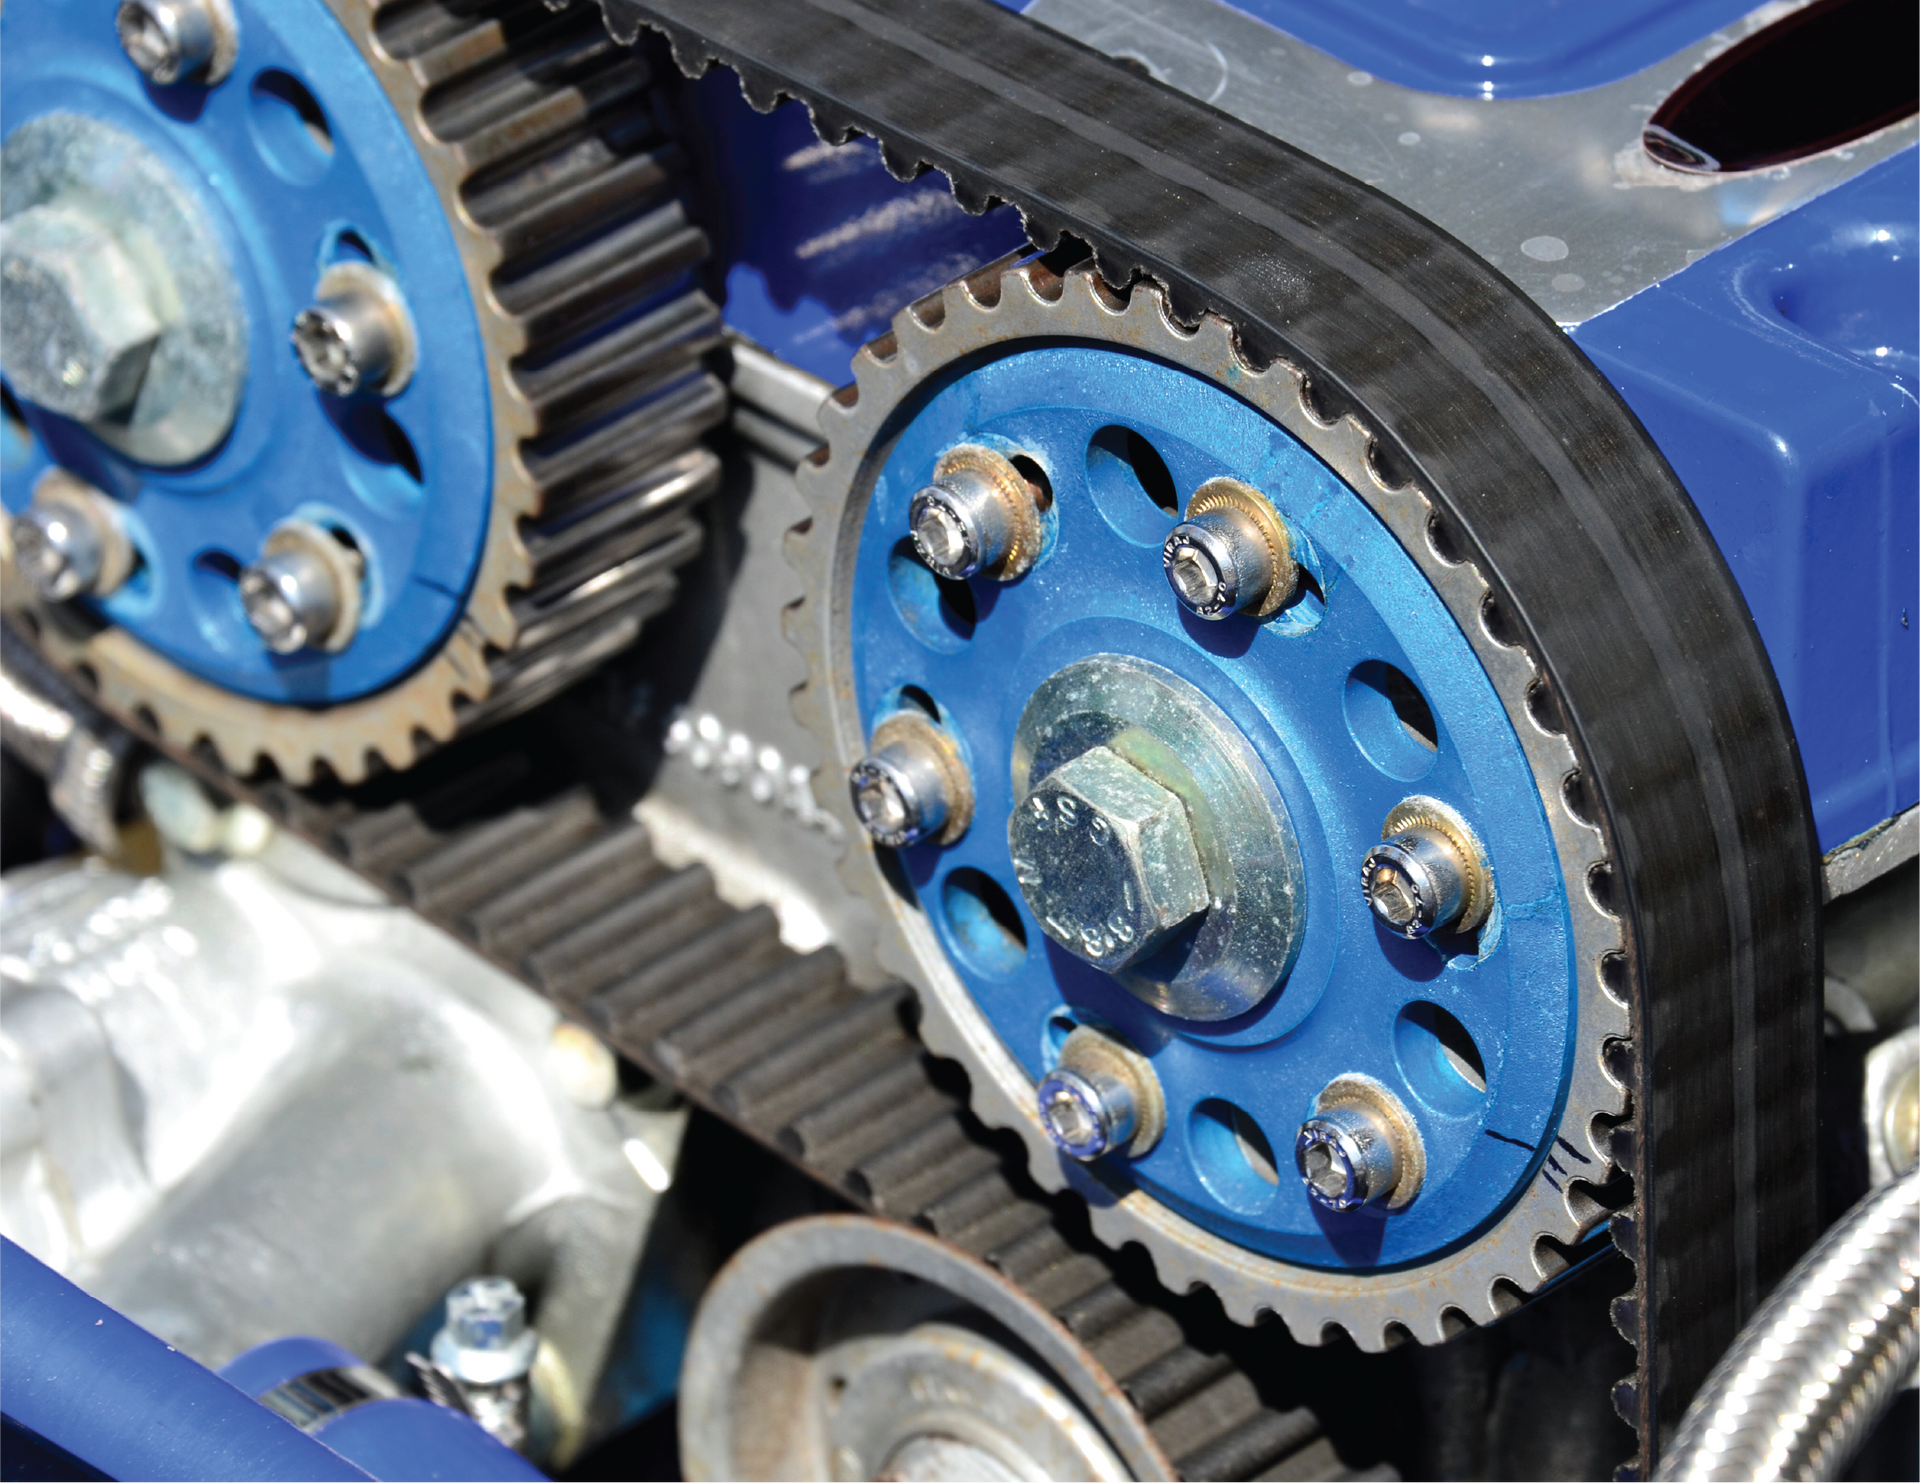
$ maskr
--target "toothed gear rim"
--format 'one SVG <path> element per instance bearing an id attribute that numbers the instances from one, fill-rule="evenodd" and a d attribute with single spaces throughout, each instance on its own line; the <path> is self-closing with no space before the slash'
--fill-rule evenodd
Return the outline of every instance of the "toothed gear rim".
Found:
<path id="1" fill-rule="evenodd" d="M 1262 413 L 1320 460 L 1322 471 L 1297 451 L 1277 453 L 1274 495 L 1295 518 L 1332 506 L 1326 521 L 1302 527 L 1309 544 L 1320 546 L 1327 624 L 1348 611 L 1379 627 L 1380 577 L 1369 594 L 1343 571 L 1331 551 L 1349 560 L 1390 531 L 1432 588 L 1428 606 L 1452 615 L 1453 665 L 1478 663 L 1507 722 L 1512 775 L 1489 766 L 1479 787 L 1535 790 L 1547 814 L 1531 832 L 1539 880 L 1525 894 L 1544 897 L 1543 940 L 1547 1034 L 1553 1044 L 1539 1105 L 1461 1124 L 1435 1118 L 1426 1134 L 1460 1146 L 1453 1161 L 1472 1158 L 1465 1180 L 1498 1179 L 1493 1197 L 1457 1210 L 1443 1197 L 1427 1207 L 1453 1217 L 1451 1226 L 1418 1228 L 1365 1214 L 1319 1223 L 1291 1172 L 1256 1221 L 1210 1195 L 1188 1160 L 1184 1125 L 1208 1074 L 1262 1124 L 1272 1146 L 1285 1149 L 1319 1089 L 1345 1066 L 1275 1069 L 1278 1091 L 1241 1090 L 1221 1059 L 1295 1029 L 1304 1019 L 1358 1013 L 1354 987 L 1328 978 L 1336 954 L 1380 953 L 1356 891 L 1339 889 L 1404 787 L 1389 777 L 1379 782 L 1394 797 L 1364 817 L 1342 818 L 1336 796 L 1308 802 L 1305 785 L 1284 790 L 1310 860 L 1309 938 L 1293 979 L 1252 1013 L 1218 1027 L 1196 1027 L 1129 1009 L 1129 994 L 1089 992 L 1094 975 L 1064 974 L 1073 1007 L 1119 1023 L 1145 1045 L 1170 1041 L 1208 1068 L 1170 1112 L 1170 1137 L 1141 1166 L 1139 1183 L 1109 1160 L 1088 1166 L 1059 1156 L 1033 1110 L 1044 1021 L 1060 994 L 1038 925 L 1031 928 L 1025 975 L 1015 980 L 1036 1023 L 1004 1038 L 980 1007 L 976 988 L 1002 999 L 989 976 L 956 972 L 941 925 L 923 908 L 934 890 L 917 898 L 889 883 L 870 849 L 858 844 L 846 862 L 850 882 L 874 899 L 900 935 L 882 946 L 889 965 L 921 984 L 929 1004 L 924 1033 L 930 1045 L 969 1065 L 978 1115 L 1023 1135 L 1035 1176 L 1049 1188 L 1073 1187 L 1088 1199 L 1096 1234 L 1113 1246 L 1142 1241 L 1170 1288 L 1208 1285 L 1242 1323 L 1273 1311 L 1301 1338 L 1338 1324 L 1368 1348 L 1386 1347 L 1400 1332 L 1434 1342 L 1448 1336 L 1451 1311 L 1477 1323 L 1494 1319 L 1560 1269 L 1547 1241 L 1575 1246 L 1607 1213 L 1577 1182 L 1604 1184 L 1609 1158 L 1605 1122 L 1625 1114 L 1625 1092 L 1605 1074 L 1603 1047 L 1629 1035 L 1627 1008 L 1603 988 L 1599 960 L 1622 949 L 1622 930 L 1578 887 L 1606 858 L 1599 832 L 1568 813 L 1558 784 L 1576 765 L 1564 737 L 1543 731 L 1528 715 L 1526 695 L 1538 672 L 1523 650 L 1494 640 L 1481 617 L 1489 588 L 1470 564 L 1443 562 L 1425 536 L 1432 505 L 1413 485 L 1390 490 L 1367 468 L 1368 435 L 1355 418 L 1324 424 L 1308 413 L 1302 373 L 1281 361 L 1257 371 L 1237 353 L 1227 324 L 1209 315 L 1192 331 L 1173 322 L 1160 289 L 1146 284 L 1121 299 L 1084 266 L 1059 279 L 1037 262 L 960 283 L 897 316 L 892 336 L 856 356 L 854 389 L 835 398 L 822 417 L 830 453 L 824 464 L 803 469 L 800 481 L 816 512 L 799 549 L 809 597 L 798 630 L 811 669 L 801 713 L 836 758 L 858 757 L 874 707 L 886 705 L 884 683 L 862 672 L 861 658 L 870 643 L 857 619 L 873 581 L 875 531 L 869 505 L 877 497 L 889 515 L 915 474 L 930 420 L 935 444 L 954 432 L 939 419 L 976 409 L 990 437 L 1000 407 L 974 383 L 984 367 L 1014 368 L 1020 354 L 1053 356 L 1064 341 L 1132 352 L 1142 397 L 1135 406 L 1085 410 L 1092 423 L 1133 424 L 1155 438 L 1151 407 L 1176 407 L 1188 375 L 1232 391 L 1253 419 Z M 1239 667 L 1141 623 L 1109 616 L 1080 637 L 1095 650 L 1149 644 L 1155 660 L 1214 690 L 1244 715 L 1254 709 L 1229 676 Z M 1004 653 L 987 614 L 974 632 L 1009 670 L 1007 703 L 1016 713 L 1028 690 L 1063 662 L 1055 633 L 1042 633 L 1030 658 L 1025 633 Z M 978 829 L 953 852 L 922 850 L 903 865 L 918 882 L 939 855 L 1010 881 L 1004 841 Z M 1067 509 L 1084 495 L 1062 466 L 1053 471 L 1062 546 L 1049 559 L 1067 565 L 1075 520 L 1106 523 L 1101 511 Z M 1436 656 L 1421 678 L 1444 727 L 1468 728 L 1473 698 L 1448 695 L 1435 684 L 1449 661 Z M 1340 505 L 1328 471 L 1371 508 L 1386 532 L 1356 527 L 1341 544 L 1335 530 Z M 1164 451 L 1186 494 L 1211 472 L 1204 457 L 1168 446 Z M 1171 608 L 1153 542 L 1142 546 L 1142 570 L 1158 584 L 1148 595 Z M 977 786 L 1006 788 L 1004 760 L 976 757 Z M 1040 414 L 1020 422 L 1042 459 L 1057 453 Z M 1394 983 L 1398 999 L 1454 1002 L 1432 984 Z M 1046 601 L 1035 593 L 1046 563 L 1020 589 L 1000 593 L 995 604 Z M 1255 663 L 1299 636 L 1268 628 Z M 1284 770 L 1286 751 L 1270 729 L 1263 752 Z M 1361 1067 L 1393 1075 L 1390 1012 L 1382 1067 Z M 1480 1134 L 1511 1119 L 1510 1146 Z M 1191 430 L 1205 398 L 1193 396 L 1180 421 Z M 900 675 L 892 683 L 925 682 L 941 700 L 938 681 Z M 1099 538 L 1091 524 L 1079 534 L 1083 549 Z M 1555 895 L 1566 901 L 1563 923 L 1556 923 Z M 1388 963 L 1378 977 L 1399 980 L 1399 970 Z M 1373 559 L 1390 567 L 1398 559 L 1380 550 Z M 863 837 L 845 808 L 849 838 Z M 1389 658 L 1415 668 L 1397 645 Z M 994 801 L 1002 817 L 1011 804 L 1004 795 Z M 1393 640 L 1369 631 L 1374 647 Z"/>
<path id="2" fill-rule="evenodd" d="M 210 742 L 228 767 L 245 773 L 266 760 L 297 782 L 323 767 L 351 782 L 376 765 L 408 767 L 425 747 L 538 702 L 636 638 L 643 621 L 670 601 L 674 571 L 700 543 L 688 509 L 717 483 L 718 463 L 697 439 L 724 414 L 724 391 L 699 360 L 719 338 L 718 314 L 687 277 L 708 248 L 674 196 L 682 156 L 655 124 L 648 63 L 612 42 L 590 10 L 554 14 L 539 0 L 308 0 L 285 8 L 242 3 L 238 65 L 193 118 L 145 121 L 199 175 L 219 180 L 219 148 L 258 150 L 293 200 L 313 195 L 301 172 L 384 180 L 386 217 L 330 220 L 315 227 L 311 263 L 243 246 L 233 254 L 255 290 L 249 399 L 228 446 L 181 484 L 233 482 L 273 520 L 297 513 L 261 486 L 299 476 L 314 485 L 297 512 L 347 534 L 369 558 L 368 621 L 345 654 L 260 657 L 217 568 L 164 552 L 100 614 L 138 629 L 142 603 L 170 595 L 188 628 L 216 640 L 206 656 L 58 614 L 37 614 L 42 645 L 122 712 L 144 712 L 178 746 Z M 284 340 L 326 262 L 361 250 L 399 275 L 423 335 L 421 371 L 387 407 L 322 407 Z M 46 439 L 54 453 L 125 499 L 139 541 L 140 485 L 165 482 L 154 472 L 110 464 L 69 426 Z M 271 417 L 249 424 L 253 404 L 278 402 L 284 418 L 326 419 L 339 457 L 292 458 Z M 331 152 L 285 134 L 302 86 L 327 114 Z M 100 27 L 131 123 L 154 111 L 114 41 L 110 15 Z M 368 459 L 385 415 L 407 431 L 424 480 L 414 484 L 401 453 Z M 394 523 L 413 525 L 412 565 L 383 566 L 382 538 Z M 463 374 L 473 381 L 464 401 L 444 390 Z M 272 196 L 234 209 L 271 215 Z"/>

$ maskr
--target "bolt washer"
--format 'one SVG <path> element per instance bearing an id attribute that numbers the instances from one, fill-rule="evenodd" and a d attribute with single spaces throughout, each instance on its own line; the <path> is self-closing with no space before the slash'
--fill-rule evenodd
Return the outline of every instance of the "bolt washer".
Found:
<path id="1" fill-rule="evenodd" d="M 1525 696 L 1543 670 L 1526 649 L 1493 637 L 1483 610 L 1491 589 L 1473 563 L 1443 556 L 1431 543 L 1432 502 L 1415 482 L 1392 488 L 1378 471 L 1373 437 L 1357 414 L 1325 422 L 1310 409 L 1305 371 L 1279 359 L 1263 369 L 1248 362 L 1229 323 L 1209 313 L 1191 327 L 1176 320 L 1160 286 L 1143 280 L 1122 296 L 1084 265 L 1057 277 L 1041 263 L 1008 260 L 953 283 L 896 314 L 893 329 L 854 356 L 854 386 L 826 402 L 821 417 L 829 457 L 800 468 L 797 481 L 814 514 L 788 541 L 808 594 L 787 631 L 809 664 L 809 684 L 794 696 L 796 714 L 840 765 L 862 754 L 865 741 L 852 682 L 851 554 L 861 536 L 886 425 L 923 384 L 956 362 L 991 348 L 1062 336 L 1135 350 L 1187 370 L 1256 406 L 1321 459 L 1380 518 L 1431 583 L 1481 661 L 1521 742 L 1551 828 L 1567 889 L 1577 980 L 1576 1033 L 1557 1135 L 1584 1180 L 1599 1186 L 1613 1166 L 1609 1130 L 1627 1111 L 1627 1094 L 1602 1061 L 1606 1042 L 1631 1038 L 1627 1008 L 1603 983 L 1602 959 L 1623 950 L 1622 923 L 1598 907 L 1584 883 L 1607 858 L 1600 830 L 1570 813 L 1560 784 L 1578 765 L 1568 739 L 1534 723 Z M 1112 1170 L 1060 1157 L 1039 1121 L 1031 1080 L 975 1005 L 920 907 L 888 886 L 846 802 L 831 788 L 826 807 L 839 815 L 852 843 L 840 867 L 846 882 L 877 906 L 880 962 L 921 989 L 923 1037 L 932 1050 L 966 1065 L 975 1115 L 1023 1137 L 1033 1178 L 1050 1191 L 1072 1188 L 1086 1197 L 1093 1233 L 1113 1249 L 1138 1241 L 1151 1255 L 1161 1282 L 1175 1292 L 1206 1285 L 1233 1320 L 1248 1325 L 1271 1313 L 1302 1343 L 1350 1335 L 1363 1349 L 1379 1351 L 1407 1338 L 1444 1343 L 1458 1322 L 1493 1322 L 1566 1266 L 1552 1247 L 1576 1245 L 1608 1216 L 1577 1184 L 1534 1178 L 1473 1243 L 1435 1260 L 1395 1272 L 1363 1273 L 1299 1267 L 1240 1247 L 1186 1219 Z"/>

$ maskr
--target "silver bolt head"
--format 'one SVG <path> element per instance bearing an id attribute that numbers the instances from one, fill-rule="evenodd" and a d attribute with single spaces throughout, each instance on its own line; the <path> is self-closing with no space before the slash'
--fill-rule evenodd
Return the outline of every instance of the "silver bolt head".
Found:
<path id="1" fill-rule="evenodd" d="M 10 530 L 16 570 L 41 599 L 50 602 L 64 602 L 93 589 L 106 558 L 100 538 L 90 523 L 61 505 L 34 503 L 12 519 Z"/>
<path id="2" fill-rule="evenodd" d="M 1106 747 L 1096 747 L 1043 777 L 1016 809 L 1007 827 L 1016 880 L 1037 919 L 1056 942 L 1086 962 L 1112 973 L 1128 968 L 1154 951 L 1169 935 L 1208 907 L 1210 896 L 1184 804 L 1179 797 Z"/>
<path id="3" fill-rule="evenodd" d="M 447 1324 L 457 1342 L 464 1348 L 480 1350 L 500 1350 L 508 1348 L 526 1328 L 526 1308 L 524 1296 L 510 1279 L 498 1275 L 470 1279 L 455 1287 L 446 1298 Z"/>
<path id="4" fill-rule="evenodd" d="M 1036 1096 L 1042 1125 L 1051 1141 L 1066 1155 L 1079 1161 L 1091 1161 L 1126 1143 L 1133 1135 L 1137 1114 L 1132 1092 L 1116 1077 L 1085 1074 L 1062 1065 L 1047 1075 L 1039 1085 Z"/>
<path id="5" fill-rule="evenodd" d="M 1347 1104 L 1322 1110 L 1301 1125 L 1295 1143 L 1296 1167 L 1312 1201 L 1328 1211 L 1345 1212 L 1386 1200 L 1392 1193 L 1398 1178 L 1398 1160 L 1389 1131 L 1381 1121 L 1365 1109 Z"/>
<path id="6" fill-rule="evenodd" d="M 1415 830 L 1394 837 L 1370 848 L 1361 864 L 1362 891 L 1376 918 L 1391 930 L 1412 941 L 1427 936 L 1461 917 L 1465 888 L 1464 867 L 1450 843 L 1428 830 Z"/>
<path id="7" fill-rule="evenodd" d="M 1212 620 L 1222 619 L 1234 610 L 1240 589 L 1231 550 L 1210 531 L 1195 522 L 1183 522 L 1170 534 L 1163 547 L 1163 569 L 1176 596 L 1183 605 L 1198 616 Z"/>
<path id="8" fill-rule="evenodd" d="M 919 491 L 910 508 L 910 532 L 916 550 L 926 565 L 938 575 L 953 579 L 963 579 L 974 574 L 982 564 L 981 536 L 938 484 Z"/>
<path id="9" fill-rule="evenodd" d="M 994 491 L 979 477 L 964 471 L 921 488 L 909 507 L 910 536 L 923 562 L 939 576 L 955 580 L 968 579 L 1003 552 L 1005 515 L 993 508 Z"/>
<path id="10" fill-rule="evenodd" d="M 125 53 L 141 73 L 156 84 L 170 85 L 201 71 L 213 58 L 216 42 L 215 20 L 204 0 L 122 0 L 115 15 L 116 34 Z"/>
<path id="11" fill-rule="evenodd" d="M 538 1334 L 528 1325 L 525 1297 L 509 1278 L 488 1275 L 463 1282 L 447 1293 L 446 1320 L 430 1344 L 430 1357 L 458 1379 L 469 1384 L 494 1385 L 524 1376 L 530 1369 L 538 1347 Z"/>
<path id="12" fill-rule="evenodd" d="M 150 307 L 138 270 L 109 232 L 75 208 L 51 204 L 32 207 L 0 222 L 0 360 L 17 395 L 56 413 L 86 422 L 106 418 L 132 405 L 163 327 Z"/>
<path id="13" fill-rule="evenodd" d="M 894 743 L 855 763 L 849 774 L 849 788 L 856 815 L 876 843 L 889 848 L 906 848 L 939 832 L 946 822 L 948 810 L 942 773 L 936 760 L 917 756 L 917 749 Z"/>
<path id="14" fill-rule="evenodd" d="M 317 556 L 297 549 L 284 549 L 262 557 L 258 562 L 243 569 L 238 580 L 239 594 L 247 619 L 265 645 L 274 653 L 288 655 L 325 643 L 339 618 L 341 602 L 334 576 Z"/>
<path id="15" fill-rule="evenodd" d="M 391 356 L 377 320 L 343 298 L 324 299 L 296 315 L 290 339 L 302 367 L 319 390 L 338 397 L 348 397 L 384 382 Z"/>

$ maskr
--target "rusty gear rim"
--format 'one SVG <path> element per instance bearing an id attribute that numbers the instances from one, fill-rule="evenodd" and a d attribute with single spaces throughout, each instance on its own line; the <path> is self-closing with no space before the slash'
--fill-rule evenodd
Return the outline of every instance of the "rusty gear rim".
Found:
<path id="1" fill-rule="evenodd" d="M 1484 667 L 1520 740 L 1549 821 L 1567 891 L 1578 977 L 1573 1058 L 1551 1156 L 1565 1169 L 1563 1180 L 1536 1178 L 1475 1242 L 1446 1257 L 1395 1272 L 1360 1274 L 1306 1269 L 1257 1254 L 1214 1235 L 1109 1172 L 1059 1157 L 1038 1121 L 1029 1079 L 971 1000 L 919 905 L 896 892 L 832 780 L 818 789 L 852 841 L 841 874 L 879 909 L 879 961 L 920 988 L 928 1046 L 968 1067 L 975 1114 L 1023 1138 L 1032 1175 L 1048 1190 L 1072 1189 L 1087 1200 L 1092 1230 L 1109 1247 L 1140 1242 L 1171 1291 L 1211 1288 L 1235 1321 L 1250 1324 L 1271 1313 L 1306 1343 L 1350 1334 L 1363 1349 L 1380 1350 L 1408 1338 L 1433 1343 L 1503 1315 L 1569 1265 L 1564 1251 L 1594 1232 L 1609 1212 L 1591 1192 L 1614 1172 L 1609 1129 L 1627 1113 L 1628 1093 L 1606 1065 L 1608 1043 L 1629 1037 L 1628 1007 L 1607 988 L 1602 961 L 1623 951 L 1623 925 L 1597 904 L 1586 883 L 1608 860 L 1601 832 L 1569 811 L 1562 784 L 1579 766 L 1565 734 L 1544 729 L 1526 700 L 1542 669 L 1526 649 L 1494 638 L 1486 617 L 1491 588 L 1472 563 L 1441 555 L 1429 533 L 1434 504 L 1415 482 L 1392 487 L 1378 470 L 1372 434 L 1356 414 L 1323 422 L 1308 403 L 1305 373 L 1282 360 L 1258 369 L 1244 358 L 1231 325 L 1211 314 L 1189 329 L 1174 318 L 1162 289 L 1146 281 L 1120 296 L 1085 265 L 1059 278 L 1038 261 L 982 270 L 899 313 L 890 333 L 855 355 L 853 383 L 822 409 L 826 456 L 800 470 L 798 483 L 814 512 L 789 545 L 808 594 L 788 628 L 809 666 L 809 684 L 795 696 L 796 711 L 838 770 L 865 750 L 851 670 L 851 574 L 871 486 L 888 450 L 879 444 L 890 418 L 925 381 L 966 356 L 1040 337 L 1122 346 L 1228 387 L 1306 445 L 1379 517 L 1432 584 Z"/>

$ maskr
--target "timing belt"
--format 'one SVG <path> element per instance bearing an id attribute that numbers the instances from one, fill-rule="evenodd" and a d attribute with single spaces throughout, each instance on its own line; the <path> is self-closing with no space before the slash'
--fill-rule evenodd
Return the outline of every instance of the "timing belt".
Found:
<path id="1" fill-rule="evenodd" d="M 1621 399 L 1558 328 L 1479 256 L 1400 204 L 1308 155 L 987 0 L 600 0 L 616 38 L 632 41 L 644 25 L 664 32 L 689 76 L 720 62 L 734 69 L 756 108 L 799 98 L 827 141 L 870 135 L 896 177 L 939 168 L 967 210 L 1011 202 L 1042 250 L 1070 235 L 1090 245 L 1102 273 L 1117 284 L 1144 273 L 1164 284 L 1180 317 L 1221 314 L 1256 361 L 1280 354 L 1307 371 L 1321 412 L 1360 416 L 1386 469 L 1417 481 L 1433 501 L 1446 538 L 1477 564 L 1545 680 L 1539 711 L 1569 735 L 1610 852 L 1612 879 L 1592 882 L 1624 920 L 1627 956 L 1610 982 L 1630 1004 L 1635 1044 L 1621 1049 L 1634 1115 L 1613 1137 L 1618 1163 L 1634 1178 L 1635 1202 L 1612 1219 L 1615 1242 L 1637 1264 L 1637 1290 L 1615 1312 L 1640 1359 L 1615 1401 L 1638 1433 L 1640 1476 L 1741 1323 L 1818 1231 L 1813 1144 L 1819 1029 L 1818 855 L 1798 752 L 1767 655 L 1719 551 L 1671 470 Z"/>

